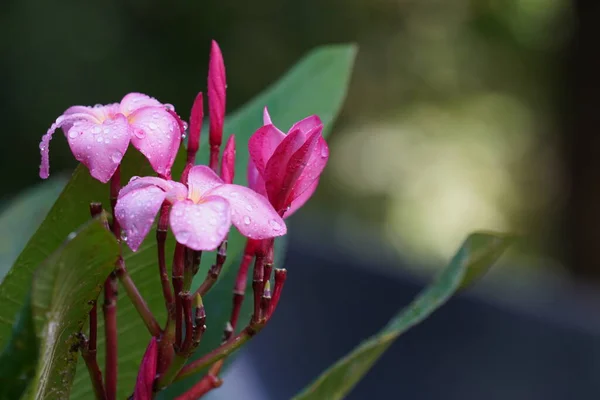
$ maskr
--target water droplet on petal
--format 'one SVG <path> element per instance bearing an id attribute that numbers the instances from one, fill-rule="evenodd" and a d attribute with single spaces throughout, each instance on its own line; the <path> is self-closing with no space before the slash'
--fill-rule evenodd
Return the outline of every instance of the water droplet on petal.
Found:
<path id="1" fill-rule="evenodd" d="M 235 198 L 238 196 L 238 193 L 234 191 L 230 193 L 231 198 L 232 197 Z"/>
<path id="2" fill-rule="evenodd" d="M 188 123 L 184 121 L 182 121 L 183 129 L 186 130 L 188 129 Z"/>
<path id="3" fill-rule="evenodd" d="M 40 143 L 39 145 L 39 149 L 43 151 L 45 150 L 45 147 L 43 143 Z"/>
<path id="4" fill-rule="evenodd" d="M 171 111 L 175 111 L 175 109 L 173 105 L 168 103 L 164 104 L 165 108 Z"/>
<path id="5" fill-rule="evenodd" d="M 77 132 L 74 130 L 70 130 L 68 135 L 69 135 L 70 138 L 74 138 L 78 137 L 78 132 Z"/>
<path id="6" fill-rule="evenodd" d="M 185 139 L 186 137 L 186 135 L 184 131 L 181 136 L 182 139 Z"/>
<path id="7" fill-rule="evenodd" d="M 110 143 L 110 139 L 109 138 L 105 138 L 104 141 L 104 143 L 109 144 Z"/>
<path id="8" fill-rule="evenodd" d="M 324 145 L 321 150 L 321 156 L 324 158 L 328 157 L 328 150 Z"/>
<path id="9" fill-rule="evenodd" d="M 97 136 L 96 138 L 96 142 L 101 143 L 103 142 L 103 140 L 102 136 Z"/>
<path id="10" fill-rule="evenodd" d="M 150 129 L 155 130 L 158 128 L 158 125 L 153 122 L 150 122 L 148 125 Z"/>
<path id="11" fill-rule="evenodd" d="M 186 244 L 188 242 L 191 235 L 192 234 L 188 231 L 180 231 L 176 236 L 177 241 L 182 244 Z"/>
<path id="12" fill-rule="evenodd" d="M 140 178 L 139 176 L 132 176 L 129 182 L 135 181 L 136 180 Z"/>
<path id="13" fill-rule="evenodd" d="M 248 216 L 244 216 L 244 219 L 243 217 L 244 224 L 249 225 L 251 222 L 251 218 Z"/>
<path id="14" fill-rule="evenodd" d="M 140 129 L 135 129 L 134 134 L 137 138 L 142 139 L 146 136 L 146 134 L 144 130 Z"/>
<path id="15" fill-rule="evenodd" d="M 92 107 L 96 108 L 100 108 L 104 106 L 101 104 L 96 104 Z"/>
<path id="16" fill-rule="evenodd" d="M 99 126 L 95 126 L 92 130 L 92 133 L 97 134 L 101 132 L 101 128 Z"/>
<path id="17" fill-rule="evenodd" d="M 127 234 L 127 233 L 124 229 L 121 233 L 121 240 L 125 242 L 127 242 L 128 239 Z"/>
<path id="18" fill-rule="evenodd" d="M 245 207 L 247 211 L 252 212 L 253 210 L 253 209 L 252 205 L 248 204 Z"/>
<path id="19" fill-rule="evenodd" d="M 72 232 L 68 234 L 67 239 L 67 240 L 71 240 L 75 238 L 76 237 L 76 233 L 74 232 Z"/>
<path id="20" fill-rule="evenodd" d="M 274 219 L 273 219 L 269 221 L 269 225 L 271 226 L 273 230 L 277 231 L 281 229 L 281 224 L 277 221 Z"/>
<path id="21" fill-rule="evenodd" d="M 123 156 L 122 152 L 116 151 L 111 154 L 111 159 L 114 163 L 118 163 L 122 160 Z"/>
<path id="22" fill-rule="evenodd" d="M 105 134 L 109 134 L 110 132 L 110 128 L 106 127 L 106 129 L 105 127 L 103 131 Z"/>

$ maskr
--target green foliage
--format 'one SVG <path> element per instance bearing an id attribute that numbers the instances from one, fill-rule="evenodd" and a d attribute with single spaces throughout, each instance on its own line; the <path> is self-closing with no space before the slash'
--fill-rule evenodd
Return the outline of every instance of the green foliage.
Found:
<path id="1" fill-rule="evenodd" d="M 512 242 L 512 238 L 503 235 L 487 233 L 474 233 L 469 236 L 448 265 L 427 288 L 422 291 L 407 307 L 402 310 L 379 332 L 364 342 L 322 374 L 318 379 L 294 398 L 296 400 L 326 399 L 331 400 L 340 399 L 350 392 L 359 381 L 370 369 L 379 358 L 398 337 L 409 329 L 422 321 L 446 302 L 455 292 L 474 280 L 487 270 L 500 256 Z"/>
<path id="2" fill-rule="evenodd" d="M 103 220 L 94 220 L 85 225 L 81 230 L 69 236 L 68 241 L 50 256 L 46 260 L 34 274 L 31 287 L 10 340 L 2 356 L 3 368 L 9 368 L 8 372 L 2 370 L 3 392 L 8 400 L 18 398 L 31 378 L 27 393 L 27 399 L 52 399 L 68 397 L 77 364 L 79 340 L 77 334 L 83 328 L 93 301 L 97 298 L 104 281 L 114 267 L 114 263 L 119 255 L 119 246 L 113 235 L 106 229 Z"/>
<path id="3" fill-rule="evenodd" d="M 235 133 L 237 142 L 236 183 L 246 184 L 247 144 L 250 135 L 261 125 L 262 107 L 269 106 L 274 122 L 283 129 L 288 127 L 295 121 L 313 113 L 320 115 L 329 130 L 344 98 L 356 50 L 354 46 L 340 45 L 323 47 L 311 53 L 278 82 L 250 103 L 226 120 L 226 132 Z M 58 262 L 52 255 L 72 232 L 89 220 L 89 203 L 100 202 L 108 207 L 108 188 L 91 178 L 86 168 L 79 166 L 37 230 L 27 244 L 0 286 L 0 348 L 4 348 L 10 341 L 12 329 L 31 287 L 38 285 L 35 271 L 41 266 L 39 274 L 52 274 L 54 270 L 47 265 Z M 132 392 L 139 364 L 150 336 L 127 297 L 120 294 L 117 305 L 119 368 L 118 398 L 124 398 Z M 241 252 L 244 241 L 237 232 L 231 232 L 228 249 L 229 256 L 220 281 L 206 299 L 205 303 L 210 326 L 203 339 L 202 352 L 219 344 L 223 327 L 229 316 L 235 269 L 229 267 Z M 156 264 L 156 244 L 151 233 L 136 254 L 123 248 L 123 256 L 131 277 L 159 322 L 165 321 L 166 314 Z M 60 353 L 63 359 L 52 358 L 48 351 L 54 346 L 72 345 L 70 337 L 46 335 L 42 344 L 42 357 L 47 354 L 44 363 L 50 370 L 37 372 L 44 377 L 33 390 L 42 396 L 68 392 L 68 385 L 74 371 L 75 352 Z M 146 160 L 137 152 L 129 151 L 121 163 L 121 172 L 124 180 L 134 176 L 153 175 L 152 171 Z M 71 390 L 71 399 L 86 399 L 94 396 L 85 366 L 79 365 Z M 201 282 L 215 256 L 204 254 L 200 272 L 194 283 L 194 288 Z M 103 367 L 104 353 L 104 337 L 98 336 L 98 364 Z M 84 323 L 81 318 L 69 314 L 69 332 Z M 15 218 L 19 203 L 7 208 L 0 218 Z M 16 229 L 12 234 L 16 240 L 24 240 L 32 231 L 21 232 Z M 182 168 L 182 157 L 178 157 L 173 170 L 175 177 Z M 172 254 L 174 240 L 170 234 L 167 243 L 167 254 Z M 47 297 L 40 303 L 33 297 L 34 306 L 43 308 L 51 298 Z M 33 208 L 39 192 L 34 192 L 31 199 L 25 199 Z M 56 373 L 64 373 L 65 382 L 56 380 Z M 98 331 L 103 333 L 103 320 L 98 318 Z M 58 285 L 57 274 L 46 278 Z M 88 307 L 78 307 L 78 313 L 87 313 Z M 208 146 L 202 146 L 201 155 L 206 156 Z M 58 297 L 63 306 L 68 297 Z M 57 321 L 52 307 L 51 321 Z M 90 282 L 80 278 L 86 287 Z M 72 276 L 60 277 L 71 281 Z M 45 324 L 46 329 L 55 325 Z"/>

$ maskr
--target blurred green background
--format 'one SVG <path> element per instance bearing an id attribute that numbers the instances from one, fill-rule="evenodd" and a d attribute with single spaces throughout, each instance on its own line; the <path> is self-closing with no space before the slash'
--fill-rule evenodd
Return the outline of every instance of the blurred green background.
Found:
<path id="1" fill-rule="evenodd" d="M 173 105 L 186 119 L 195 93 L 205 90 L 210 39 L 220 43 L 227 65 L 228 111 L 234 110 L 283 73 L 308 50 L 320 44 L 353 41 L 361 46 L 346 105 L 331 138 L 331 159 L 320 188 L 305 212 L 326 213 L 341 236 L 357 229 L 394 247 L 404 257 L 430 265 L 448 257 L 469 231 L 482 228 L 518 232 L 525 238 L 513 256 L 522 264 L 537 265 L 589 278 L 600 274 L 594 244 L 594 203 L 572 200 L 575 167 L 569 152 L 573 145 L 591 148 L 583 142 L 565 140 L 576 134 L 566 127 L 573 107 L 565 106 L 570 79 L 578 71 L 570 66 L 577 34 L 573 4 L 566 0 L 401 0 L 209 1 L 109 0 L 101 2 L 5 0 L 0 8 L 0 81 L 0 111 L 3 124 L 0 166 L 4 179 L 0 199 L 4 201 L 38 181 L 39 139 L 54 119 L 71 105 L 117 102 L 126 92 L 141 91 Z M 57 133 L 51 147 L 51 171 L 55 175 L 76 165 L 61 134 Z M 582 189 L 600 185 L 591 178 L 581 182 Z M 598 155 L 588 150 L 587 156 L 591 161 Z M 570 214 L 575 209 L 581 220 Z"/>

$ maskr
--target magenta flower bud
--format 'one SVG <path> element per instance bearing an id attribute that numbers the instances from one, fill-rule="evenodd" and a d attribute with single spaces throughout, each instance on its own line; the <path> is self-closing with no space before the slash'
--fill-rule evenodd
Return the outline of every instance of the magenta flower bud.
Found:
<path id="1" fill-rule="evenodd" d="M 223 128 L 225 116 L 226 100 L 226 81 L 225 68 L 221 51 L 216 41 L 212 41 L 209 65 L 208 84 L 209 112 L 210 125 L 209 134 L 209 140 L 211 151 L 210 165 L 213 170 L 217 170 L 219 150 L 222 140 Z"/>
<path id="2" fill-rule="evenodd" d="M 200 165 L 190 168 L 187 187 L 181 183 L 153 177 L 134 178 L 120 191 L 115 208 L 115 215 L 127 238 L 126 242 L 133 251 L 137 250 L 153 225 L 154 220 L 164 201 L 170 204 L 169 222 L 174 235 L 178 242 L 194 250 L 202 250 L 211 251 L 217 248 L 226 237 L 232 224 L 246 237 L 259 240 L 285 235 L 287 229 L 284 222 L 265 197 L 246 187 L 226 183 L 208 167 Z"/>
<path id="3" fill-rule="evenodd" d="M 70 107 L 59 117 L 42 138 L 40 145 L 41 156 L 40 177 L 45 180 L 49 175 L 49 144 L 55 129 L 62 128 L 74 156 L 89 169 L 91 176 L 104 183 L 108 182 L 118 167 L 130 143 L 146 156 L 154 170 L 161 175 L 168 176 L 180 145 L 182 132 L 178 121 L 171 113 L 169 108 L 155 99 L 140 93 L 130 93 L 124 97 L 119 104 L 99 105 L 93 107 L 79 106 Z"/>
<path id="4" fill-rule="evenodd" d="M 263 118 L 265 125 L 257 130 L 249 140 L 250 161 L 248 167 L 248 178 L 249 186 L 254 190 L 266 196 L 279 213 L 289 217 L 309 199 L 316 189 L 321 174 L 328 160 L 329 152 L 327 144 L 322 136 L 323 126 L 318 116 L 310 116 L 298 122 L 291 127 L 289 133 L 285 134 L 272 125 L 270 117 L 265 107 Z"/>
<path id="5" fill-rule="evenodd" d="M 151 400 L 153 397 L 153 383 L 156 375 L 157 365 L 157 357 L 158 349 L 156 337 L 152 337 L 144 355 L 139 369 L 135 387 L 133 399 L 136 400 Z"/>
<path id="6" fill-rule="evenodd" d="M 236 153 L 235 142 L 235 136 L 231 135 L 228 140 L 225 147 L 223 154 L 221 168 L 221 177 L 224 181 L 224 182 L 229 184 L 233 183 L 235 170 L 235 157 Z"/>
<path id="7" fill-rule="evenodd" d="M 202 124 L 203 118 L 203 95 L 201 91 L 195 98 L 191 111 L 187 149 L 188 155 L 188 162 L 194 163 L 195 159 L 195 156 L 199 148 L 199 144 L 201 133 Z"/>

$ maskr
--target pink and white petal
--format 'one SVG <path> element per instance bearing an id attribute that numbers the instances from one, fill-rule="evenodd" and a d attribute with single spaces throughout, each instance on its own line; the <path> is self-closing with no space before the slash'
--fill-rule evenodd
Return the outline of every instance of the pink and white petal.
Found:
<path id="1" fill-rule="evenodd" d="M 319 178 L 315 179 L 311 185 L 302 193 L 299 196 L 292 200 L 289 208 L 282 217 L 288 218 L 292 215 L 306 203 L 312 196 L 316 190 L 319 182 Z"/>
<path id="2" fill-rule="evenodd" d="M 153 225 L 154 220 L 167 194 L 161 188 L 154 186 L 145 186 L 128 192 L 124 195 L 120 194 L 115 207 L 115 215 L 122 229 L 126 236 L 126 242 L 133 251 L 137 251 L 141 244 Z"/>
<path id="3" fill-rule="evenodd" d="M 45 179 L 49 177 L 49 145 L 54 133 L 58 128 L 62 128 L 66 134 L 70 128 L 75 122 L 82 121 L 94 122 L 97 120 L 93 116 L 87 113 L 75 113 L 67 115 L 64 114 L 58 117 L 48 130 L 45 135 L 42 136 L 39 146 L 41 157 L 40 172 L 39 174 L 40 178 Z"/>
<path id="4" fill-rule="evenodd" d="M 65 111 L 63 115 L 75 117 L 77 115 L 79 118 L 88 120 L 100 124 L 107 119 L 116 117 L 114 116 L 119 113 L 119 103 L 112 103 L 114 104 L 102 105 L 97 105 L 93 107 L 83 106 L 72 106 Z M 71 127 L 72 123 L 66 123 L 61 127 L 66 134 Z"/>
<path id="5" fill-rule="evenodd" d="M 188 177 L 189 197 L 195 201 L 197 201 L 213 188 L 220 186 L 224 184 L 223 180 L 210 168 L 204 165 L 197 165 L 190 169 Z"/>
<path id="6" fill-rule="evenodd" d="M 114 119 L 107 119 L 101 124 L 99 124 L 83 120 L 75 121 L 66 134 L 71 150 L 77 160 L 87 166 L 92 177 L 104 183 L 108 182 L 119 165 L 127 149 L 130 139 L 130 126 L 125 117 L 121 114 L 117 114 Z"/>
<path id="7" fill-rule="evenodd" d="M 283 220 L 277 213 L 266 198 L 249 188 L 243 186 L 226 184 L 215 188 L 208 192 L 208 196 L 219 196 L 225 198 L 229 203 L 231 210 L 231 221 L 242 234 L 248 238 L 261 240 L 283 235 L 288 231 Z"/>
<path id="8" fill-rule="evenodd" d="M 157 107 L 161 107 L 164 105 L 154 98 L 141 93 L 132 92 L 123 97 L 120 103 L 120 112 L 127 116 L 128 116 L 137 110 L 141 108 L 150 106 Z"/>
<path id="9" fill-rule="evenodd" d="M 313 135 L 319 135 L 316 139 L 316 144 L 313 148 L 305 167 L 304 167 L 293 188 L 289 199 L 293 200 L 299 197 L 312 185 L 314 181 L 318 179 L 326 165 L 329 157 L 329 150 L 326 142 L 320 132 Z"/>
<path id="10" fill-rule="evenodd" d="M 320 118 L 316 114 L 311 116 L 307 117 L 300 121 L 295 123 L 290 129 L 289 132 L 291 132 L 297 129 L 301 131 L 305 137 L 310 131 L 323 124 Z"/>
<path id="11" fill-rule="evenodd" d="M 295 130 L 286 136 L 268 162 L 262 175 L 264 179 L 268 198 L 275 207 L 285 199 L 280 196 L 287 197 L 292 188 L 296 180 L 290 181 L 288 177 L 286 182 L 286 177 L 289 173 L 290 169 L 288 165 L 292 157 L 297 151 L 303 147 L 304 143 L 304 136 L 300 130 Z"/>
<path id="12" fill-rule="evenodd" d="M 172 202 L 175 200 L 184 200 L 187 196 L 187 188 L 182 184 L 178 182 L 166 180 L 158 177 L 139 177 L 135 176 L 130 179 L 127 185 L 122 188 L 119 193 L 119 198 L 126 195 L 132 191 L 152 186 L 158 187 L 167 193 L 167 200 Z"/>
<path id="13" fill-rule="evenodd" d="M 170 224 L 177 242 L 178 242 L 192 249 L 200 251 L 210 251 L 216 249 L 228 234 L 231 224 L 231 220 L 229 203 L 223 198 L 215 196 L 208 196 L 203 199 L 204 203 L 196 204 L 189 200 L 177 202 L 173 205 L 170 214 Z"/>
<path id="14" fill-rule="evenodd" d="M 249 159 L 248 164 L 247 171 L 247 175 L 248 187 L 260 194 L 267 197 L 267 193 L 266 192 L 264 179 L 262 177 L 259 173 L 251 159 Z"/>
<path id="15" fill-rule="evenodd" d="M 273 125 L 265 125 L 257 130 L 249 139 L 248 148 L 251 158 L 259 172 L 263 174 L 269 160 L 277 148 L 282 142 L 286 136 Z"/>
<path id="16" fill-rule="evenodd" d="M 132 114 L 128 118 L 133 130 L 133 134 L 131 138 L 132 143 L 140 152 L 146 156 L 154 170 L 159 174 L 165 176 L 170 176 L 171 169 L 179 148 L 181 140 L 181 131 L 177 120 L 167 109 L 162 107 L 148 107 L 140 108 Z"/>

